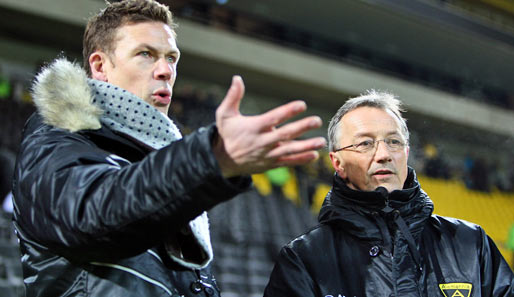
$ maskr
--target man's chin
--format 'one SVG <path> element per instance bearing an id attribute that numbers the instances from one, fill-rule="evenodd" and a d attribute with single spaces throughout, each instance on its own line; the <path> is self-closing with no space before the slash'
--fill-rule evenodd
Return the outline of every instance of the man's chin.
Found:
<path id="1" fill-rule="evenodd" d="M 162 104 L 159 102 L 152 101 L 150 104 L 152 106 L 156 109 L 162 113 L 166 115 L 168 114 L 169 106 L 169 104 Z"/>

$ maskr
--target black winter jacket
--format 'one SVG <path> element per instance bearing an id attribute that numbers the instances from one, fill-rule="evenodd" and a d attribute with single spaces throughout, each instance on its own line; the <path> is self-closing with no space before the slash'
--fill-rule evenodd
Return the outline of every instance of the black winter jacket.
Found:
<path id="1" fill-rule="evenodd" d="M 388 193 L 383 187 L 371 192 L 352 190 L 335 174 L 333 187 L 327 196 L 319 216 L 320 225 L 292 241 L 281 250 L 264 295 L 268 297 L 287 296 L 357 297 L 372 296 L 376 297 L 439 296 L 449 297 L 462 296 L 468 297 L 487 296 L 503 297 L 514 296 L 514 275 L 492 241 L 479 226 L 460 220 L 432 215 L 433 205 L 428 196 L 421 190 L 413 170 L 409 168 L 409 174 L 403 190 L 398 190 Z"/>
<path id="2" fill-rule="evenodd" d="M 86 129 L 75 132 L 43 123 L 40 115 L 34 115 L 27 123 L 15 170 L 14 191 L 14 222 L 20 241 L 24 279 L 27 296 L 55 297 L 60 296 L 135 296 L 219 296 L 219 291 L 208 266 L 204 269 L 187 268 L 168 257 L 163 243 L 171 241 L 180 248 L 184 258 L 194 262 L 201 262 L 205 256 L 185 227 L 188 222 L 215 205 L 232 197 L 249 186 L 250 178 L 225 180 L 211 151 L 211 143 L 216 134 L 216 127 L 204 128 L 161 149 L 153 151 L 133 138 L 116 132 L 103 126 L 99 129 Z M 72 120 L 80 120 L 80 114 Z"/>

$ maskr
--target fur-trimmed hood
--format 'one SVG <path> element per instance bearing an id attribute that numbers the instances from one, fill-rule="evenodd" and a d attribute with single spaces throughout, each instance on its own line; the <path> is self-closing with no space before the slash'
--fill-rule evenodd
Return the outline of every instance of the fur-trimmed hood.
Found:
<path id="1" fill-rule="evenodd" d="M 33 94 L 37 108 L 45 123 L 72 132 L 88 129 L 93 130 L 99 129 L 102 125 L 127 136 L 152 149 L 159 149 L 183 137 L 172 120 L 139 97 L 120 87 L 109 83 L 88 78 L 80 66 L 64 59 L 58 59 L 47 67 L 37 76 L 33 89 Z"/>
<path id="2" fill-rule="evenodd" d="M 51 64 L 43 69 L 36 77 L 32 89 L 32 97 L 39 113 L 42 116 L 44 123 L 73 132 L 88 129 L 97 129 L 101 128 L 100 116 L 104 113 L 99 107 L 93 104 L 94 97 L 91 89 L 88 83 L 88 78 L 84 70 L 76 64 L 63 59 L 57 59 Z"/>

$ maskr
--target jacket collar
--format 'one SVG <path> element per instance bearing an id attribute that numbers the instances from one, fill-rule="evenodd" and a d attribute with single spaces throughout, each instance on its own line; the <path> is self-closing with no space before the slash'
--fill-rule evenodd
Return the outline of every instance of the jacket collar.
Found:
<path id="1" fill-rule="evenodd" d="M 335 173 L 333 180 L 333 187 L 326 197 L 320 212 L 318 219 L 320 223 L 342 225 L 345 230 L 359 237 L 380 240 L 382 237 L 378 229 L 376 220 L 372 217 L 378 215 L 388 219 L 393 211 L 397 210 L 409 225 L 414 225 L 418 226 L 430 216 L 433 210 L 433 205 L 430 199 L 425 192 L 421 189 L 416 177 L 415 171 L 409 167 L 407 179 L 402 190 L 396 190 L 388 194 L 384 188 L 373 191 L 364 191 L 354 190 L 348 187 L 342 179 Z"/>
<path id="2" fill-rule="evenodd" d="M 390 193 L 389 194 L 385 188 L 380 187 L 373 191 L 365 191 L 355 190 L 348 187 L 342 178 L 340 178 L 336 173 L 333 178 L 333 182 L 332 195 L 327 196 L 324 205 L 332 203 L 333 204 L 339 206 L 350 204 L 372 211 L 382 211 L 387 205 L 395 209 L 402 209 L 404 205 L 408 205 L 410 201 L 419 196 L 420 191 L 420 187 L 413 169 L 409 168 L 407 177 L 402 190 L 395 190 Z"/>

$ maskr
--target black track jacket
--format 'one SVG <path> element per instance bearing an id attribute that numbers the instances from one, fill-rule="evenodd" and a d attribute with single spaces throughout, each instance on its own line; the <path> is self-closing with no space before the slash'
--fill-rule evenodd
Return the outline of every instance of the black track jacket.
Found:
<path id="1" fill-rule="evenodd" d="M 433 205 L 426 193 L 420 188 L 413 170 L 409 168 L 409 174 L 403 190 L 398 190 L 388 193 L 383 187 L 371 192 L 356 191 L 347 187 L 339 176 L 335 175 L 333 188 L 327 196 L 319 216 L 320 225 L 292 241 L 281 250 L 264 295 L 266 297 L 290 296 L 315 297 L 384 297 L 395 296 L 454 297 L 458 296 L 473 297 L 500 297 L 514 296 L 514 275 L 492 241 L 479 226 L 460 220 L 432 215 Z"/>

